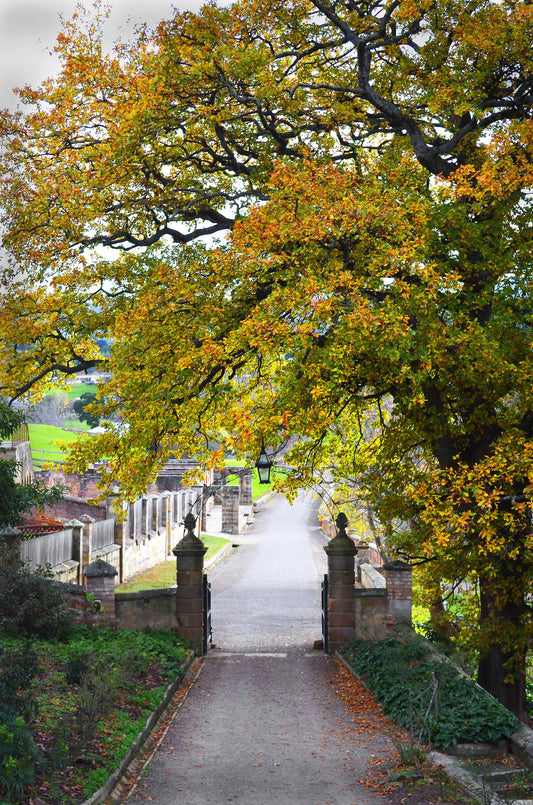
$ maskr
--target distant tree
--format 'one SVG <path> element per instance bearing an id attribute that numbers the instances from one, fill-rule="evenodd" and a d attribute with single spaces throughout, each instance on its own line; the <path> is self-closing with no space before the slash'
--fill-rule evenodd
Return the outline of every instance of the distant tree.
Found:
<path id="1" fill-rule="evenodd" d="M 96 427 L 99 423 L 99 417 L 86 409 L 86 407 L 96 401 L 96 394 L 91 392 L 84 392 L 79 398 L 74 401 L 73 406 L 74 411 L 80 420 L 87 423 L 91 427 Z"/>
<path id="2" fill-rule="evenodd" d="M 72 407 L 66 394 L 60 393 L 52 392 L 47 394 L 38 402 L 33 405 L 31 411 L 31 421 L 35 423 L 41 423 L 54 426 L 62 427 L 66 418 L 69 418 L 69 413 L 72 414 Z"/>

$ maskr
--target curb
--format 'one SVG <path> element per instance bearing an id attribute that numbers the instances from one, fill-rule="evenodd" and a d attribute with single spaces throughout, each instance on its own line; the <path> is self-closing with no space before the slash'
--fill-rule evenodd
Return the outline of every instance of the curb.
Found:
<path id="1" fill-rule="evenodd" d="M 112 772 L 106 782 L 88 799 L 84 801 L 81 805 L 101 805 L 112 793 L 126 773 L 128 768 L 140 753 L 144 745 L 154 730 L 158 722 L 168 708 L 175 694 L 186 680 L 195 660 L 200 659 L 192 651 L 183 667 L 183 676 L 172 681 L 168 686 L 160 703 L 147 719 L 145 726 L 138 735 L 125 756 L 119 764 L 116 770 Z"/>
<path id="2" fill-rule="evenodd" d="M 230 540 L 226 545 L 223 546 L 205 563 L 204 568 L 207 571 L 211 570 L 226 554 L 233 550 L 233 545 Z"/>
<path id="3" fill-rule="evenodd" d="M 509 803 L 499 797 L 497 793 L 490 789 L 488 785 L 484 784 L 475 776 L 468 771 L 453 757 L 436 751 L 432 751 L 426 754 L 426 759 L 436 766 L 443 768 L 447 775 L 461 786 L 471 795 L 477 798 L 482 802 L 488 805 L 509 805 Z"/>

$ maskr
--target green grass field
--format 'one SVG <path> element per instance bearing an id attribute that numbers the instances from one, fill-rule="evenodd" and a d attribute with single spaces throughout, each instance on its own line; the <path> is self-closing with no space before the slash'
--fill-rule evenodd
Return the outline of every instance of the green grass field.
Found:
<path id="1" fill-rule="evenodd" d="M 116 587 L 116 593 L 136 592 L 149 589 L 159 589 L 171 587 L 176 584 L 176 560 L 170 560 L 155 566 L 150 570 L 131 581 Z M 209 559 L 228 542 L 225 538 L 202 534 L 202 541 L 209 548 L 204 558 L 205 560 Z"/>
<path id="2" fill-rule="evenodd" d="M 67 442 L 76 441 L 83 434 L 70 432 L 58 427 L 41 424 L 35 424 L 29 423 L 30 447 L 31 445 L 34 468 L 38 468 L 42 465 L 43 461 L 61 461 L 65 455 L 56 444 L 57 440 L 61 440 Z"/>
<path id="3" fill-rule="evenodd" d="M 78 419 L 65 419 L 63 426 L 66 430 L 82 432 L 86 432 L 91 429 L 91 426 L 84 422 Z"/>
<path id="4" fill-rule="evenodd" d="M 259 478 L 257 470 L 254 467 L 253 472 L 253 499 L 255 500 L 262 495 L 272 490 L 272 484 L 267 484 L 264 485 L 259 483 Z M 236 467 L 244 467 L 245 463 L 244 461 L 228 460 L 226 465 L 229 467 L 235 466 Z M 237 477 L 230 477 L 228 480 L 228 485 L 237 485 L 239 482 Z"/>
<path id="5" fill-rule="evenodd" d="M 70 400 L 74 400 L 80 397 L 83 393 L 87 392 L 96 394 L 97 388 L 97 384 L 87 384 L 84 383 L 80 384 L 74 384 L 69 390 L 61 387 L 57 387 L 48 391 L 46 395 L 59 394 L 65 395 Z"/>

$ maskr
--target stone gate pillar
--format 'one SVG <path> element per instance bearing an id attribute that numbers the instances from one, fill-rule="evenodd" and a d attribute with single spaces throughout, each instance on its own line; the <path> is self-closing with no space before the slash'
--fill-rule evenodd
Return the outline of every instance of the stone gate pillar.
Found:
<path id="1" fill-rule="evenodd" d="M 79 519 L 83 524 L 82 541 L 82 547 L 83 559 L 82 564 L 84 568 L 92 562 L 92 526 L 96 519 L 87 514 L 82 514 Z"/>
<path id="2" fill-rule="evenodd" d="M 240 503 L 243 505 L 252 505 L 253 501 L 253 471 L 249 470 L 241 474 L 239 478 L 240 494 Z"/>
<path id="3" fill-rule="evenodd" d="M 240 491 L 238 486 L 226 486 L 221 489 L 222 509 L 222 522 L 221 531 L 231 534 L 239 534 L 239 513 Z"/>
<path id="4" fill-rule="evenodd" d="M 176 615 L 178 632 L 189 641 L 197 654 L 202 654 L 203 636 L 203 572 L 204 558 L 207 548 L 194 532 L 196 525 L 196 518 L 190 512 L 186 517 L 184 522 L 186 533 L 182 539 L 173 550 L 177 563 Z"/>
<path id="5" fill-rule="evenodd" d="M 355 637 L 355 557 L 357 550 L 353 541 L 346 533 L 346 528 L 348 521 L 345 513 L 339 513 L 336 520 L 337 534 L 324 548 L 328 558 L 328 569 L 329 591 L 328 599 L 329 651 L 332 653 Z"/>

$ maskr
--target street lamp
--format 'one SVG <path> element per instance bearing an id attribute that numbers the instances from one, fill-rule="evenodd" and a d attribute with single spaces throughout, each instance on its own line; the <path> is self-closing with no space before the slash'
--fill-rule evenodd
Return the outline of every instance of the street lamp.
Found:
<path id="1" fill-rule="evenodd" d="M 263 442 L 260 454 L 257 460 L 255 465 L 258 471 L 260 484 L 270 484 L 270 474 L 272 466 L 272 461 L 268 457 L 265 450 Z"/>

